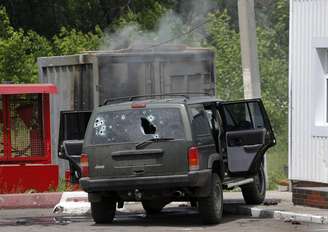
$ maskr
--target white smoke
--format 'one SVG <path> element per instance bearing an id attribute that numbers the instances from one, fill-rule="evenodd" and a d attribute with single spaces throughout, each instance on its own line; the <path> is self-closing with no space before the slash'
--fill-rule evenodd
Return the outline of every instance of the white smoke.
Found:
<path id="1" fill-rule="evenodd" d="M 100 50 L 114 50 L 132 47 L 139 48 L 145 48 L 159 45 L 160 44 L 183 44 L 195 46 L 200 46 L 201 42 L 204 38 L 206 31 L 206 19 L 209 12 L 217 9 L 217 6 L 213 0 L 193 0 L 189 1 L 185 0 L 180 4 L 179 14 L 169 9 L 158 21 L 157 25 L 153 31 L 144 31 L 138 24 L 134 23 L 129 24 L 118 30 L 114 33 L 106 33 L 104 43 L 100 48 Z"/>

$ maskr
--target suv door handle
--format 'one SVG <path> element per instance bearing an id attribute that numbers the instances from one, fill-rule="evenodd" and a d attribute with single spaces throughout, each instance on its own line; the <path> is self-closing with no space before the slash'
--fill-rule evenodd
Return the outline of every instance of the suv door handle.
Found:
<path id="1" fill-rule="evenodd" d="M 228 143 L 230 147 L 237 146 L 242 146 L 243 144 L 243 139 L 238 137 L 239 138 L 233 138 L 229 139 Z"/>
<path id="2" fill-rule="evenodd" d="M 250 153 L 252 152 L 256 152 L 264 145 L 262 144 L 255 144 L 253 145 L 244 145 L 243 147 L 245 151 Z"/>

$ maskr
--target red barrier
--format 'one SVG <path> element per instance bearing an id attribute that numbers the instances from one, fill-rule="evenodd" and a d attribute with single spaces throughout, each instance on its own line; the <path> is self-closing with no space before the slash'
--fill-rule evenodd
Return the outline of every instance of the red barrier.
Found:
<path id="1" fill-rule="evenodd" d="M 58 186 L 58 165 L 36 164 L 28 165 L 0 165 L 0 193 L 12 193 L 35 192 L 40 192 L 55 191 Z"/>
<path id="2" fill-rule="evenodd" d="M 0 193 L 17 193 L 26 191 L 32 189 L 39 192 L 48 191 L 51 189 L 56 189 L 58 185 L 58 165 L 52 165 L 51 148 L 50 115 L 49 94 L 57 91 L 55 86 L 50 84 L 29 84 L 9 85 L 0 85 L 0 120 L 0 158 Z"/>

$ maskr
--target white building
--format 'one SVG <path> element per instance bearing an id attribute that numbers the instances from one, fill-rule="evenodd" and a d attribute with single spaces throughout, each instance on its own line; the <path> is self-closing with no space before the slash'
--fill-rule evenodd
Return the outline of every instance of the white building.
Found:
<path id="1" fill-rule="evenodd" d="M 289 179 L 291 179 L 294 186 L 326 186 L 328 190 L 328 0 L 290 0 L 289 59 Z M 297 191 L 293 191 L 295 198 Z M 317 189 L 312 188 L 313 191 Z"/>

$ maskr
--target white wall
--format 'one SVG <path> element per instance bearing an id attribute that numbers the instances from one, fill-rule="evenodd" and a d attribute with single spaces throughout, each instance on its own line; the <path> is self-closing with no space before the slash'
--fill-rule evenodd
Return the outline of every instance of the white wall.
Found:
<path id="1" fill-rule="evenodd" d="M 289 70 L 289 96 L 290 100 L 289 105 L 290 110 L 289 121 L 289 178 L 293 180 L 302 180 L 328 183 L 328 147 L 327 98 L 327 74 L 324 67 L 320 62 L 325 63 L 324 58 L 320 57 L 320 52 L 324 51 L 328 46 L 328 0 L 290 0 L 290 39 Z"/>

